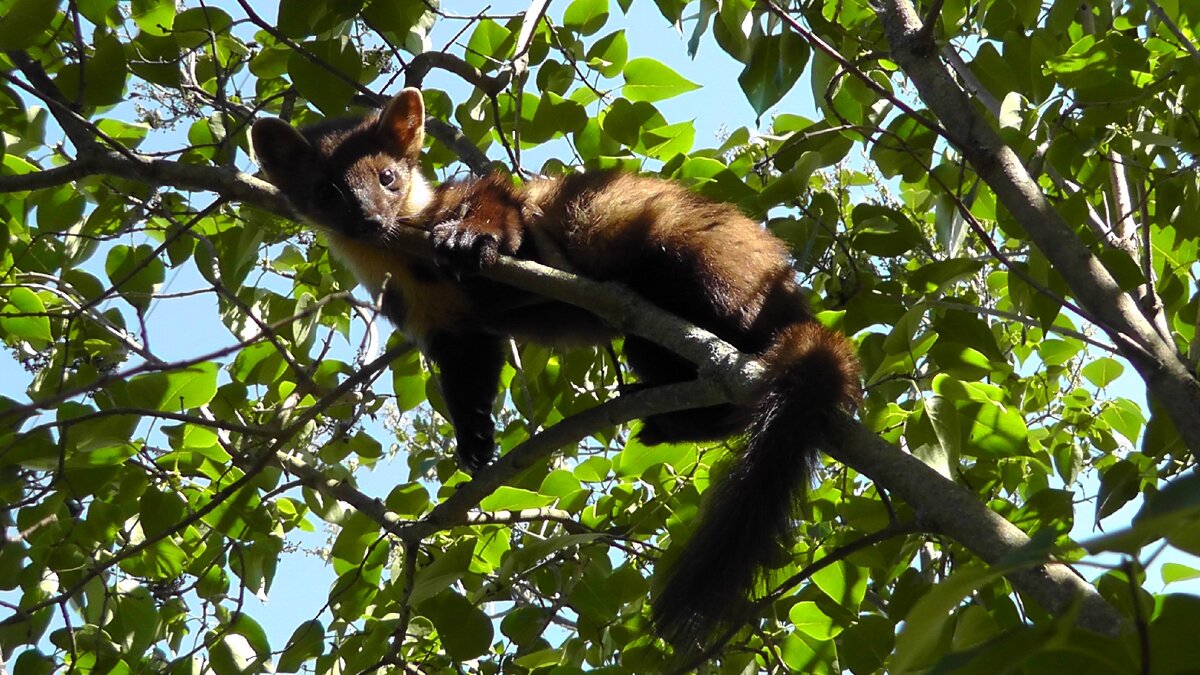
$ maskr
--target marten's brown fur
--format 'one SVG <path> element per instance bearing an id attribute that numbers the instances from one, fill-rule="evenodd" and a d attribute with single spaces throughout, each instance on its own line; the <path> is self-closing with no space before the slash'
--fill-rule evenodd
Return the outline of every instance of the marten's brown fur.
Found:
<path id="1" fill-rule="evenodd" d="M 253 128 L 252 141 L 262 169 L 302 214 L 325 231 L 334 250 L 372 293 L 381 296 L 387 316 L 413 337 L 440 370 L 442 391 L 455 427 L 459 460 L 472 472 L 488 464 L 494 452 L 492 409 L 503 359 L 502 340 L 508 336 L 545 343 L 598 342 L 614 332 L 587 312 L 556 302 L 530 303 L 522 292 L 468 274 L 494 262 L 500 253 L 543 261 L 564 257 L 574 271 L 595 279 L 621 282 L 660 306 L 720 336 L 742 351 L 760 355 L 771 375 L 757 406 L 723 405 L 648 417 L 639 436 L 646 444 L 720 438 L 746 432 L 745 446 L 710 491 L 696 530 L 653 601 L 653 617 L 661 634 L 680 648 L 692 649 L 738 621 L 759 576 L 790 538 L 795 513 L 833 414 L 858 403 L 860 373 L 852 344 L 815 321 L 795 282 L 785 246 L 732 206 L 702 198 L 674 182 L 616 172 L 579 173 L 560 178 L 536 179 L 519 188 L 500 175 L 432 188 L 418 170 L 425 114 L 419 91 L 406 88 L 379 113 L 357 120 L 333 121 L 299 130 L 277 119 L 260 120 Z M 644 386 L 695 379 L 696 367 L 643 338 L 626 336 L 623 353 Z M 428 230 L 441 264 L 431 264 L 389 248 L 389 233 L 406 224 Z"/>

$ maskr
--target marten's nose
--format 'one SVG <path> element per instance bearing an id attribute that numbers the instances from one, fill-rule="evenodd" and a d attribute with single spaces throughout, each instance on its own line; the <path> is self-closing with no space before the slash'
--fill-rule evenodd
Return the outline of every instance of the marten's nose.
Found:
<path id="1" fill-rule="evenodd" d="M 378 214 L 368 214 L 363 218 L 367 225 L 374 229 L 382 229 L 386 224 L 385 220 Z"/>

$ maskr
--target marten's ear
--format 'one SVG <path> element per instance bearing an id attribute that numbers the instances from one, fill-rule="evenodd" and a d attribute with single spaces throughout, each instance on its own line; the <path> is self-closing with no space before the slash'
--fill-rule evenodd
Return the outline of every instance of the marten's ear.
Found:
<path id="1" fill-rule="evenodd" d="M 388 152 L 397 157 L 416 161 L 419 157 L 424 142 L 424 106 L 420 91 L 412 87 L 404 89 L 390 100 L 380 115 L 377 130 L 386 145 Z"/>
<path id="2" fill-rule="evenodd" d="M 255 122 L 251 130 L 251 139 L 257 162 L 267 175 L 268 179 L 277 186 L 292 173 L 302 169 L 309 158 L 312 148 L 307 139 L 295 128 L 283 120 L 276 118 L 263 118 Z"/>

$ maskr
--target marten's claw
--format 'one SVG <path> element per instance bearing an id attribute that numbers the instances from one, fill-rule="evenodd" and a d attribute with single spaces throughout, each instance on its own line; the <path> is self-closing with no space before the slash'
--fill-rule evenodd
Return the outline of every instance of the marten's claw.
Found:
<path id="1" fill-rule="evenodd" d="M 467 473 L 473 476 L 492 462 L 495 452 L 493 442 L 477 443 L 466 442 L 460 438 L 456 448 L 456 455 L 459 466 Z"/>
<path id="2" fill-rule="evenodd" d="M 461 220 L 449 220 L 433 226 L 429 231 L 434 246 L 436 263 L 449 269 L 458 277 L 469 276 L 496 263 L 499 253 L 499 241 L 493 233 L 481 233 L 465 228 Z"/>

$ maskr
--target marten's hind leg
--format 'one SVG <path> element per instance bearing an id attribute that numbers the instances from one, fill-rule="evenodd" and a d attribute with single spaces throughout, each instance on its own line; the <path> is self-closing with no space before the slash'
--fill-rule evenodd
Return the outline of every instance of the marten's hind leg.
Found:
<path id="1" fill-rule="evenodd" d="M 749 411 L 733 404 L 721 404 L 714 406 L 673 412 L 650 416 L 644 419 L 642 428 L 638 434 L 638 440 L 647 445 L 688 441 L 713 440 L 727 437 L 743 429 L 749 421 Z M 635 390 L 661 385 L 694 380 L 697 376 L 696 367 L 672 352 L 642 338 L 627 336 L 624 345 L 625 357 L 639 378 L 639 382 L 626 388 Z"/>

